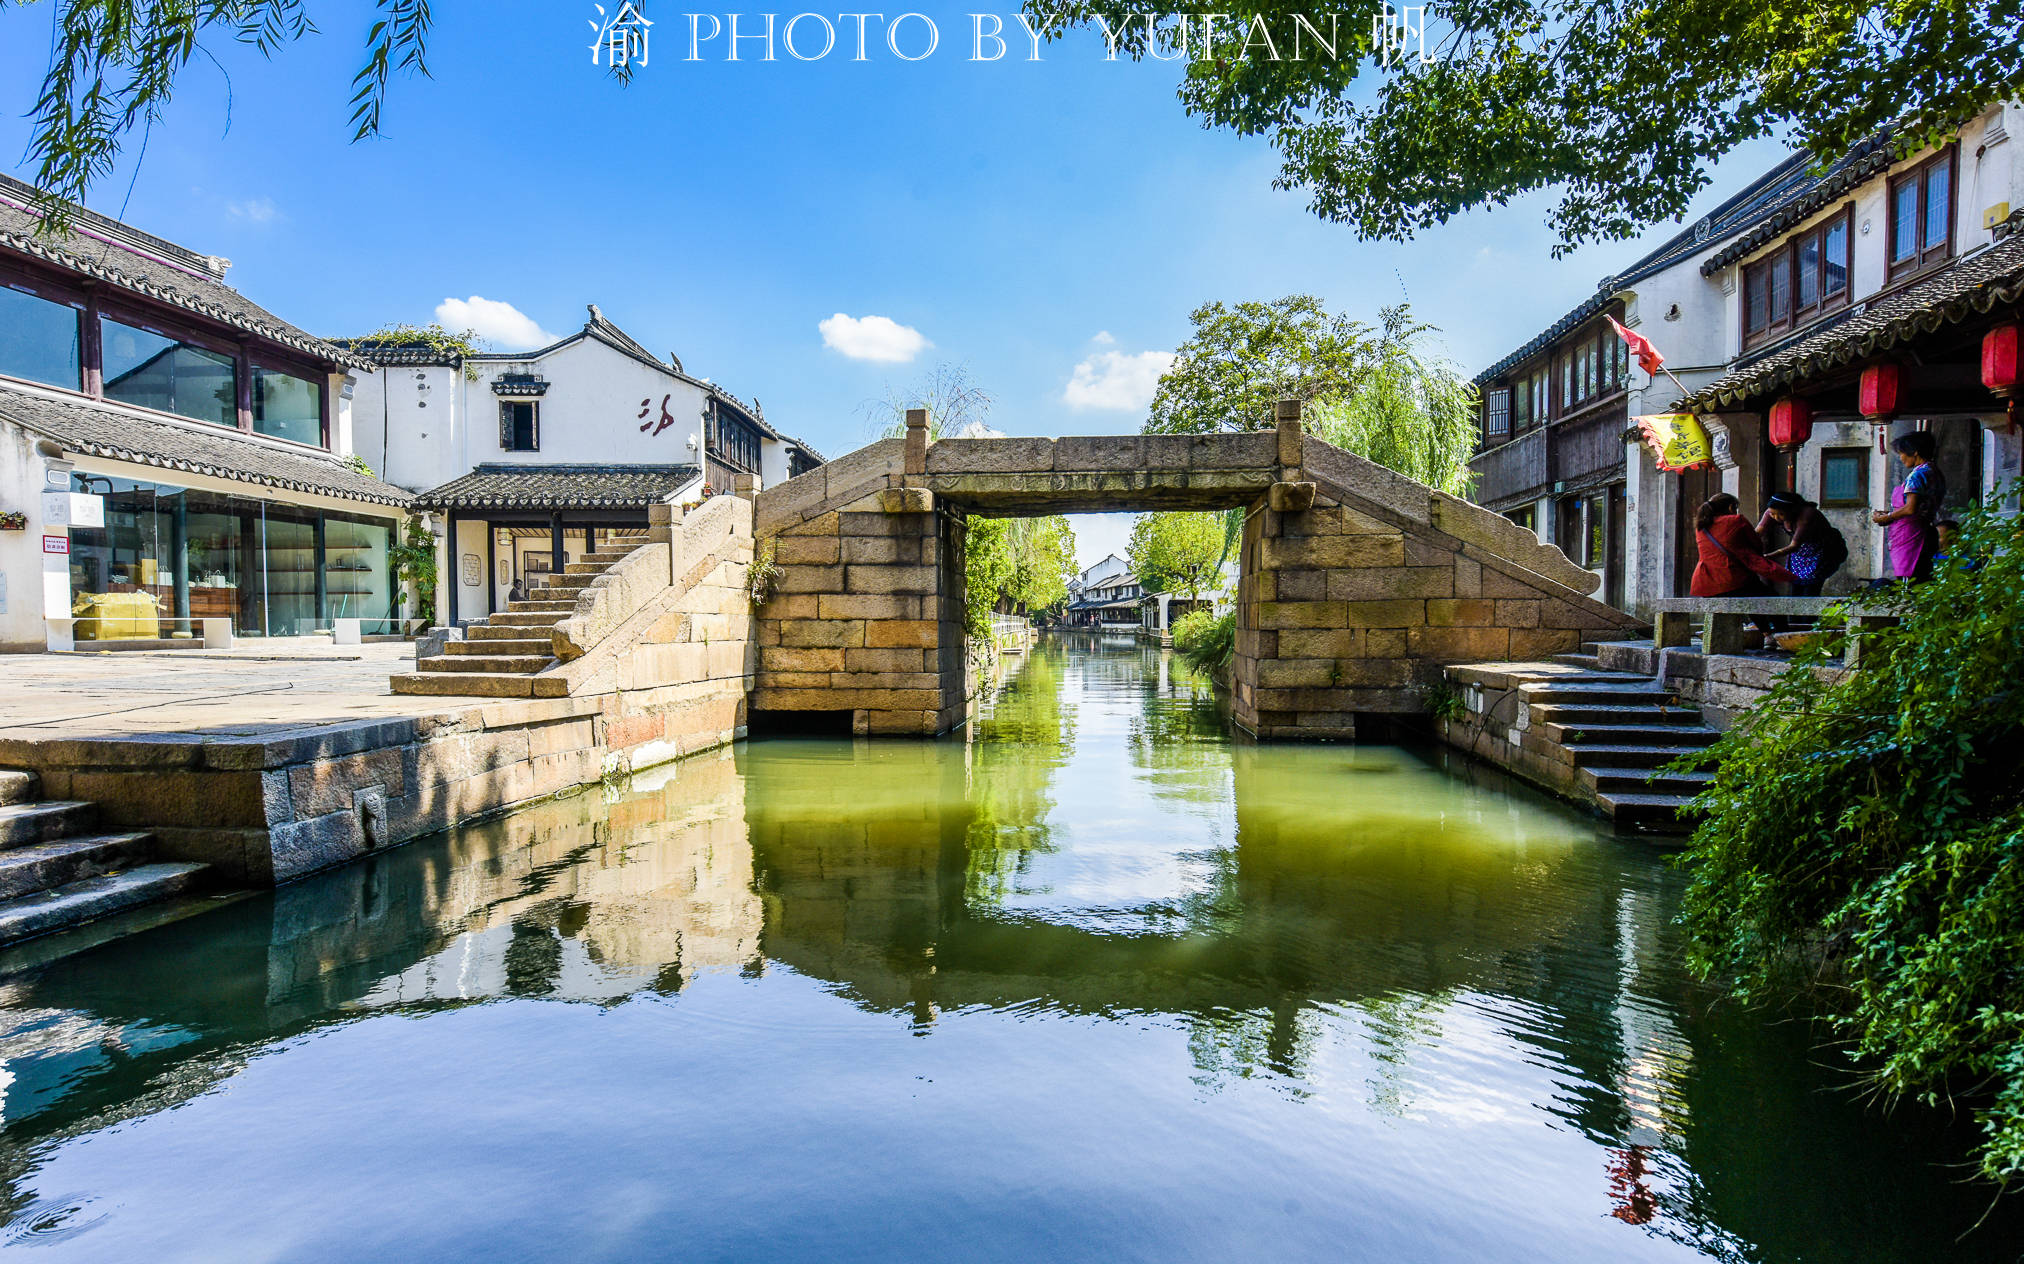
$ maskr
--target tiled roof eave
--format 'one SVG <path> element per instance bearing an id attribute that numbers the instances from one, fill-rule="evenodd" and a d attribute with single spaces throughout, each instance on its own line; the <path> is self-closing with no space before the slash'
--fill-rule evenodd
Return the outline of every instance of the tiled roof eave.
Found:
<path id="1" fill-rule="evenodd" d="M 1763 221 L 1712 255 L 1699 266 L 1703 276 L 1711 276 L 1754 251 L 1891 165 L 1894 151 L 1886 145 L 1881 145 L 1824 179 L 1812 189 L 1777 209 Z"/>
<path id="2" fill-rule="evenodd" d="M 292 491 L 406 508 L 411 500 L 390 485 L 387 493 L 377 494 L 349 490 L 276 475 L 258 474 L 204 462 L 170 458 L 117 445 L 50 436 L 66 448 L 84 454 L 157 468 Z"/>
<path id="3" fill-rule="evenodd" d="M 123 271 L 65 251 L 26 234 L 0 229 L 0 245 L 65 269 L 93 277 L 134 293 L 192 312 L 320 359 L 329 360 L 354 368 L 374 369 L 377 365 L 331 344 L 245 317 L 218 306 L 128 275 Z"/>

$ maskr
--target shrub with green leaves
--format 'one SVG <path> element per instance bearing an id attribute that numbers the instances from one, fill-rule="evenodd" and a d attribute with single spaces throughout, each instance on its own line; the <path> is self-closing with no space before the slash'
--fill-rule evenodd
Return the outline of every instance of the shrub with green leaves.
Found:
<path id="1" fill-rule="evenodd" d="M 1191 612 L 1175 621 L 1172 627 L 1174 647 L 1185 663 L 1196 670 L 1218 675 L 1226 670 L 1233 656 L 1237 615 L 1232 611 L 1220 616 L 1205 608 Z"/>
<path id="2" fill-rule="evenodd" d="M 1953 556 L 1929 582 L 1857 599 L 1862 608 L 1900 615 L 1899 625 L 1864 634 L 1860 670 L 1833 673 L 1846 633 L 1836 626 L 1799 655 L 1766 697 L 1712 748 L 1719 770 L 1697 804 L 1706 814 L 1679 862 L 1691 873 L 1682 913 L 1696 971 L 1728 978 L 1738 996 L 1762 1001 L 1786 995 L 1794 981 L 1812 989 L 1855 1064 L 1887 1094 L 1972 1102 L 1985 1132 L 1980 1170 L 1995 1181 L 2024 1175 L 2024 689 L 2024 521 L 1977 509 L 1967 515 Z"/>

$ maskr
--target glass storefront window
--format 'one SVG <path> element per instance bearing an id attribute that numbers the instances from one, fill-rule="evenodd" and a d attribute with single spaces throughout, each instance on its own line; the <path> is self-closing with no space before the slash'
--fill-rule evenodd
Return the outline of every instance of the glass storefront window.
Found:
<path id="1" fill-rule="evenodd" d="M 109 318 L 102 318 L 104 395 L 109 399 L 227 426 L 237 427 L 236 367 L 232 357 Z"/>
<path id="2" fill-rule="evenodd" d="M 0 286 L 0 374 L 72 390 L 81 390 L 80 316 L 74 307 L 8 286 Z"/>
<path id="3" fill-rule="evenodd" d="M 329 630 L 334 618 L 360 618 L 363 634 L 397 633 L 388 551 L 393 535 L 391 521 L 79 473 L 73 475 L 73 490 L 105 496 L 106 526 L 102 529 L 72 528 L 70 562 L 75 636 L 79 641 L 200 637 L 204 618 L 229 618 L 241 636 L 294 636 Z"/>
<path id="4" fill-rule="evenodd" d="M 322 446 L 323 384 L 278 370 L 254 365 L 252 387 L 253 429 L 259 433 L 314 446 Z"/>

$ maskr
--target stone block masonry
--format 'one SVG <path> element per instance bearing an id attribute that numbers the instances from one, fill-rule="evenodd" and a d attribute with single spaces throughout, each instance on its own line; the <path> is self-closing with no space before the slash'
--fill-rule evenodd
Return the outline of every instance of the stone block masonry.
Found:
<path id="1" fill-rule="evenodd" d="M 849 712 L 852 732 L 936 734 L 960 724 L 972 688 L 963 640 L 963 524 L 969 514 L 1009 516 L 1090 510 L 1246 509 L 1240 564 L 1234 712 L 1238 724 L 1267 739 L 1352 736 L 1357 714 L 1422 712 L 1442 664 L 1545 656 L 1636 627 L 1636 621 L 1588 597 L 1598 580 L 1502 517 L 1303 435 L 1296 404 L 1277 408 L 1271 428 L 1247 434 L 926 440 L 925 418 L 910 416 L 907 440 L 887 440 L 759 495 L 756 530 L 782 566 L 776 594 L 759 613 L 755 712 Z"/>

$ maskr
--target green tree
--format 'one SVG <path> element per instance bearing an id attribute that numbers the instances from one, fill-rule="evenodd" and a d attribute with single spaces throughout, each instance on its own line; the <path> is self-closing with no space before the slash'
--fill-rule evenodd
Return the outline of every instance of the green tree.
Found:
<path id="1" fill-rule="evenodd" d="M 1500 205 L 1526 192 L 1553 189 L 1559 199 L 1547 219 L 1563 244 L 1631 236 L 1650 223 L 1682 215 L 1716 160 L 1754 137 L 1790 136 L 1826 164 L 1893 124 L 1900 150 L 1913 149 L 2024 87 L 2024 7 L 2015 0 L 1938 0 L 1918 6 L 1867 0 L 1825 0 L 1800 7 L 1703 0 L 1471 0 L 1430 10 L 1423 65 L 1416 43 L 1385 63 L 1375 58 L 1368 12 L 1307 15 L 1336 46 L 1332 56 L 1281 7 L 1237 5 L 1217 14 L 1218 41 L 1207 52 L 1199 13 L 1159 8 L 1133 10 L 1091 0 L 1026 5 L 1036 25 L 1055 35 L 1085 27 L 1116 41 L 1120 56 L 1174 55 L 1184 20 L 1190 50 L 1178 95 L 1183 108 L 1206 124 L 1271 139 L 1282 160 L 1276 186 L 1307 191 L 1313 213 L 1372 237 L 1399 239 L 1471 207 Z"/>
<path id="2" fill-rule="evenodd" d="M 1200 512 L 1161 512 L 1144 514 L 1134 523 L 1128 546 L 1128 559 L 1134 576 L 1148 593 L 1179 592 L 1191 599 L 1215 585 L 1224 554 L 1225 528 L 1223 514 Z"/>
<path id="3" fill-rule="evenodd" d="M 1194 329 L 1157 385 L 1145 432 L 1194 434 L 1254 430 L 1270 422 L 1274 402 L 1292 397 L 1306 401 L 1344 396 L 1363 378 L 1374 348 L 1373 330 L 1358 322 L 1328 313 L 1318 297 L 1295 293 L 1269 302 L 1207 303 L 1189 314 Z"/>
<path id="4" fill-rule="evenodd" d="M 1478 437 L 1479 392 L 1454 364 L 1427 351 L 1425 342 L 1433 327 L 1412 322 L 1405 307 L 1384 312 L 1384 333 L 1372 364 L 1358 388 L 1345 397 L 1323 401 L 1305 415 L 1309 430 L 1320 438 L 1450 494 L 1465 494 L 1472 477 L 1466 465 Z"/>
<path id="5" fill-rule="evenodd" d="M 1268 303 L 1207 304 L 1190 314 L 1196 328 L 1157 387 L 1146 433 L 1196 433 L 1255 429 L 1267 422 L 1276 399 L 1303 399 L 1311 433 L 1444 491 L 1459 492 L 1468 484 L 1466 463 L 1474 444 L 1478 394 L 1453 364 L 1427 350 L 1436 328 L 1414 320 L 1407 305 L 1381 309 L 1378 328 L 1329 314 L 1317 298 L 1297 294 Z M 1234 541 L 1238 518 L 1225 523 L 1225 546 Z"/>
<path id="6" fill-rule="evenodd" d="M 1841 673 L 1827 657 L 1843 648 L 1837 631 L 1800 653 L 1767 695 L 1710 749 L 1717 771 L 1696 805 L 1705 813 L 1680 861 L 1691 875 L 1680 917 L 1690 933 L 1690 961 L 1702 974 L 1723 977 L 1743 997 L 1768 1002 L 1785 999 L 1793 985 L 1813 986 L 1848 1054 L 1887 1093 L 1976 1106 L 1985 1132 L 1981 1171 L 2000 1182 L 2024 1175 L 2024 778 L 2017 756 L 2024 725 L 2024 625 L 2024 520 L 1981 509 L 1967 516 L 1954 557 L 1931 581 L 1861 600 L 1902 617 L 1899 626 L 1864 634 L 1862 668 Z"/>

